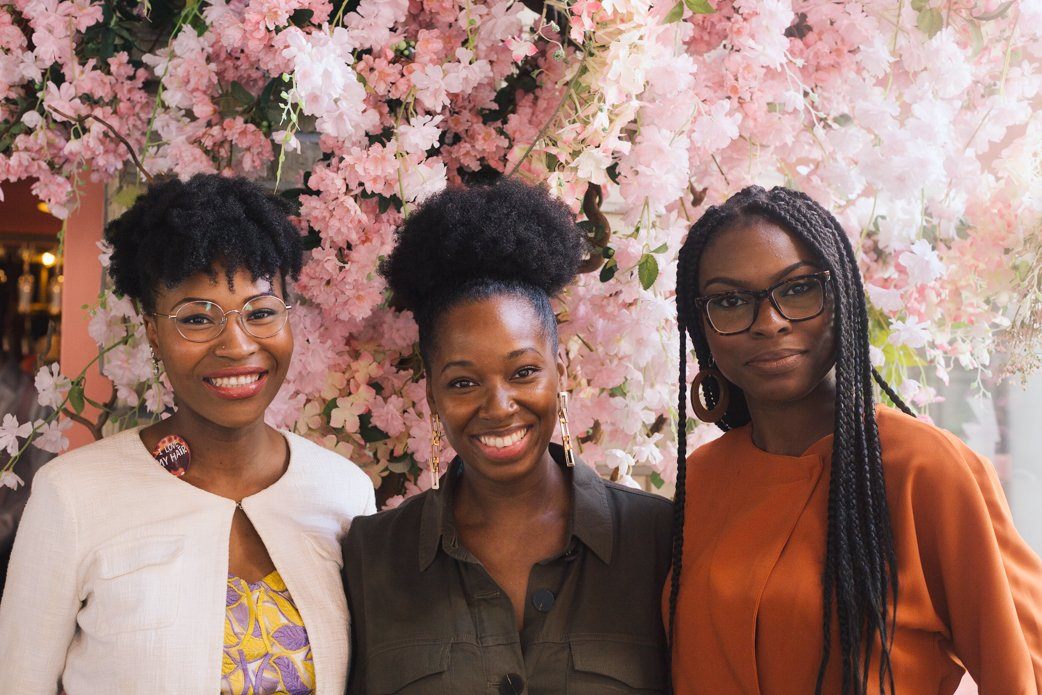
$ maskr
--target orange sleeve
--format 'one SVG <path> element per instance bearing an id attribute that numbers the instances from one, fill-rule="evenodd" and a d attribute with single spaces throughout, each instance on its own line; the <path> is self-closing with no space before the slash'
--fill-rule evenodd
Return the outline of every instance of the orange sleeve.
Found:
<path id="1" fill-rule="evenodd" d="M 912 471 L 911 495 L 922 568 L 935 609 L 948 625 L 956 654 L 985 695 L 1042 693 L 1042 562 L 1015 530 L 1011 514 L 994 467 L 951 434 L 943 432 L 943 439 L 928 442 Z"/>

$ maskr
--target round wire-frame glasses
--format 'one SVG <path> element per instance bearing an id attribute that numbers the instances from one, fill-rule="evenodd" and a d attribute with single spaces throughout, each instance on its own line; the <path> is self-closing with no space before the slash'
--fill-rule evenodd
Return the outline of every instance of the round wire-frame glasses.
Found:
<path id="1" fill-rule="evenodd" d="M 736 290 L 702 296 L 695 299 L 696 306 L 702 311 L 713 331 L 721 335 L 734 335 L 748 331 L 756 322 L 762 300 L 767 299 L 778 313 L 787 320 L 794 322 L 809 320 L 821 314 L 825 307 L 825 299 L 831 272 L 827 270 L 821 272 L 784 279 L 760 291 Z"/>
<path id="2" fill-rule="evenodd" d="M 191 300 L 179 305 L 173 313 L 150 312 L 152 316 L 167 318 L 172 321 L 177 332 L 186 340 L 193 342 L 206 342 L 214 339 L 222 334 L 230 314 L 236 314 L 240 325 L 247 334 L 260 339 L 269 338 L 280 332 L 287 323 L 289 310 L 293 307 L 274 295 L 260 295 L 248 299 L 241 308 L 225 311 L 216 303 L 204 300 Z"/>

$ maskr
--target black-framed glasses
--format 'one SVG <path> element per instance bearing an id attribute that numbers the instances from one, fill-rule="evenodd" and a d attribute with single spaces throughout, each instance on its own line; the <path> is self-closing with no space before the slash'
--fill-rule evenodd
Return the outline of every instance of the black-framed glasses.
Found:
<path id="1" fill-rule="evenodd" d="M 245 332 L 254 337 L 262 339 L 272 337 L 281 331 L 287 323 L 289 311 L 292 307 L 274 295 L 261 295 L 247 300 L 241 308 L 225 311 L 216 303 L 203 300 L 188 301 L 178 306 L 174 314 L 166 314 L 159 312 L 152 312 L 152 316 L 168 318 L 172 321 L 178 333 L 185 339 L 192 342 L 207 342 L 220 336 L 226 326 L 228 315 L 237 314 L 238 321 Z"/>
<path id="2" fill-rule="evenodd" d="M 735 290 L 698 297 L 694 301 L 706 317 L 711 328 L 720 335 L 732 335 L 746 332 L 755 324 L 762 301 L 767 298 L 782 317 L 792 322 L 808 320 L 820 315 L 825 307 L 826 287 L 831 275 L 828 270 L 817 273 L 788 278 L 762 290 L 756 291 Z"/>

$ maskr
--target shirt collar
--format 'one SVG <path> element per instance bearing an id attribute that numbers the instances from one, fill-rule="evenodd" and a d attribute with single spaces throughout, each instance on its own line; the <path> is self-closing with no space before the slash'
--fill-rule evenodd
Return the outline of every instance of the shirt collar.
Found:
<path id="1" fill-rule="evenodd" d="M 614 526 L 613 517 L 609 506 L 606 485 L 596 471 L 577 457 L 576 466 L 570 470 L 573 495 L 573 504 L 569 537 L 577 538 L 606 564 L 610 563 L 613 554 Z M 422 512 L 419 534 L 419 568 L 421 572 L 430 566 L 443 542 L 458 543 L 452 517 L 452 501 L 464 467 L 461 459 L 457 456 L 450 465 L 439 490 L 430 490 L 427 494 Z M 552 457 L 561 466 L 565 465 L 563 447 L 553 443 L 548 447 Z"/>

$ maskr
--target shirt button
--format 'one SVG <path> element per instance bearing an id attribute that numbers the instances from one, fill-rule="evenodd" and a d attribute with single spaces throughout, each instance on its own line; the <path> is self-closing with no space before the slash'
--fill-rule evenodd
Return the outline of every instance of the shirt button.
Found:
<path id="1" fill-rule="evenodd" d="M 539 612 L 546 613 L 550 611 L 555 601 L 555 596 L 553 592 L 547 589 L 539 589 L 533 593 L 532 600 L 533 605 Z"/>
<path id="2" fill-rule="evenodd" d="M 524 691 L 524 681 L 522 677 L 514 672 L 506 675 L 501 683 L 499 688 L 501 695 L 521 695 Z"/>

